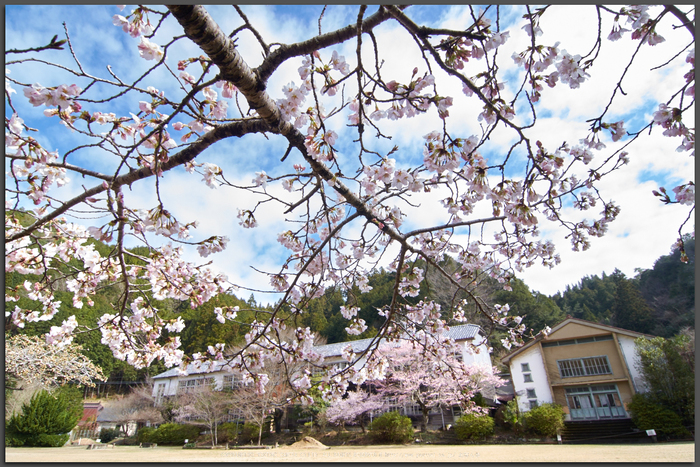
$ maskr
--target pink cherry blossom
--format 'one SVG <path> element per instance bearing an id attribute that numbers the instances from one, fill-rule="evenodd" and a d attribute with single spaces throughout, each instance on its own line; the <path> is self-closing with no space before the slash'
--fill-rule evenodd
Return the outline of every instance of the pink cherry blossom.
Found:
<path id="1" fill-rule="evenodd" d="M 141 41 L 138 47 L 140 56 L 146 60 L 161 60 L 164 54 L 159 45 L 153 43 L 146 38 L 141 36 Z"/>

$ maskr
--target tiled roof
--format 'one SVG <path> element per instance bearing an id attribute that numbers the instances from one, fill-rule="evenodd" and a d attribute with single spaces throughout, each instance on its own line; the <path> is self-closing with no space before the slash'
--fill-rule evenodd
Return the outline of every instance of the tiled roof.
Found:
<path id="1" fill-rule="evenodd" d="M 354 353 L 365 351 L 372 341 L 372 338 L 368 338 L 352 341 L 335 343 L 324 345 L 314 347 L 314 351 L 326 357 L 330 356 L 341 355 L 343 348 L 350 344 Z"/>
<path id="2" fill-rule="evenodd" d="M 227 369 L 225 361 L 215 361 L 210 372 L 210 363 L 206 362 L 198 368 L 193 364 L 189 364 L 186 369 L 188 375 L 208 373 L 221 371 Z M 179 376 L 179 367 L 175 367 L 163 373 L 153 376 L 153 379 L 168 378 L 175 377 Z"/>
<path id="3" fill-rule="evenodd" d="M 325 357 L 341 355 L 343 348 L 350 344 L 354 353 L 358 353 L 366 350 L 369 345 L 372 341 L 372 337 L 366 339 L 330 344 L 319 346 L 315 346 L 314 350 Z M 457 341 L 469 340 L 475 338 L 480 330 L 479 326 L 471 324 L 466 325 L 450 326 L 449 330 L 445 332 L 445 336 L 449 337 Z"/>

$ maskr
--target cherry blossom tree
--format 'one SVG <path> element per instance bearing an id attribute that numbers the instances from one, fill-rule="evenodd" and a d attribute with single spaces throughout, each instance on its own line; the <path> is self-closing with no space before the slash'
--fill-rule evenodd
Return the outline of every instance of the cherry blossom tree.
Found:
<path id="1" fill-rule="evenodd" d="M 99 332 L 116 357 L 142 368 L 159 358 L 168 366 L 225 357 L 223 342 L 203 354 L 184 356 L 178 336 L 186 324 L 180 317 L 165 319 L 153 300 L 174 299 L 198 306 L 220 293 L 252 288 L 232 281 L 213 267 L 236 232 L 208 236 L 197 235 L 198 218 L 176 218 L 163 188 L 175 175 L 190 176 L 231 200 L 223 215 L 237 215 L 241 229 L 266 229 L 259 217 L 268 208 L 287 223 L 277 237 L 289 254 L 274 270 L 251 264 L 267 280 L 276 303 L 272 310 L 257 310 L 243 347 L 226 358 L 231 366 L 249 373 L 263 392 L 260 376 L 267 360 L 320 365 L 323 358 L 313 351 L 314 333 L 295 324 L 309 302 L 331 284 L 346 290 L 368 291 L 367 272 L 381 265 L 396 273 L 392 302 L 382 313 L 386 321 L 365 353 L 350 358 L 371 357 L 380 342 L 425 330 L 424 351 L 439 356 L 449 342 L 441 335 L 448 325 L 481 314 L 493 325 L 508 329 L 510 342 L 522 341 L 520 319 L 488 307 L 474 287 L 487 275 L 507 286 L 514 275 L 537 262 L 553 268 L 560 260 L 553 243 L 539 239 L 541 223 L 565 230 L 574 249 L 588 249 L 592 237 L 603 236 L 620 209 L 598 186 L 609 174 L 622 170 L 646 133 L 659 131 L 680 141 L 679 152 L 694 155 L 694 27 L 694 8 L 669 6 L 592 7 L 600 26 L 590 32 L 592 50 L 567 50 L 539 39 L 559 7 L 521 7 L 517 22 L 502 15 L 501 7 L 469 8 L 468 23 L 456 30 L 419 24 L 407 6 L 356 7 L 356 16 L 343 28 L 322 32 L 322 12 L 318 31 L 299 43 L 269 43 L 239 6 L 233 7 L 241 25 L 225 32 L 203 6 L 179 5 L 114 12 L 113 18 L 93 18 L 95 28 L 122 28 L 140 61 L 111 64 L 101 71 L 85 66 L 65 22 L 63 39 L 6 51 L 6 271 L 32 276 L 19 287 L 6 287 L 6 320 L 12 325 L 52 319 L 61 305 L 54 292 L 68 289 L 74 307 L 91 306 L 94 292 L 105 284 L 120 284 L 121 296 L 93 327 L 79 326 L 73 317 L 50 328 L 47 343 L 68 344 L 77 332 Z M 578 141 L 540 142 L 538 113 L 551 88 L 566 88 L 573 99 L 595 73 L 607 72 L 593 67 L 602 49 L 627 40 L 634 46 L 620 58 L 627 64 L 600 115 L 592 115 Z M 669 90 L 654 115 L 635 127 L 610 115 L 638 78 L 627 73 L 645 51 L 661 47 L 671 36 L 680 47 L 668 52 L 666 63 L 645 73 L 652 79 L 667 70 L 683 70 L 682 84 Z M 243 181 L 208 159 L 216 148 L 227 151 L 227 142 L 251 140 L 257 134 L 286 145 L 274 169 L 258 170 L 253 180 Z M 418 264 L 432 266 L 467 299 L 442 310 L 432 301 L 410 306 L 405 298 L 416 297 L 425 274 Z M 384 358 L 366 358 L 365 369 L 350 368 L 320 383 L 328 396 L 344 395 L 349 379 L 357 384 L 383 376 L 388 367 Z M 17 100 L 26 100 L 75 145 L 68 150 L 54 150 L 24 121 L 30 117 Z M 383 69 L 384 59 L 396 53 L 377 39 L 383 28 L 397 24 L 403 36 L 396 39 L 421 57 L 399 70 Z M 656 191 L 664 203 L 688 205 L 690 218 L 694 209 L 694 181 Z M 424 128 L 422 155 L 414 158 L 410 148 L 385 145 L 404 128 L 417 128 Z M 497 54 L 511 37 L 525 30 L 528 39 L 511 58 Z M 363 332 L 367 325 L 350 305 L 344 313 L 350 334 Z M 475 133 L 450 116 L 465 108 L 477 109 Z M 301 397 L 311 385 L 308 376 L 286 372 Z M 262 56 L 248 55 L 236 44 L 253 36 Z M 460 264 L 456 272 L 446 273 L 438 263 L 447 254 Z M 91 236 L 110 245 L 111 252 L 103 257 L 88 240 Z M 519 72 L 506 77 L 500 69 L 504 59 L 518 64 Z M 38 71 L 34 83 L 17 79 L 24 66 Z M 220 320 L 236 320 L 239 308 L 220 308 Z M 252 146 L 235 155 L 256 164 L 256 149 Z M 150 193 L 151 205 L 130 194 L 132 189 Z M 191 249 L 204 258 L 197 263 L 184 259 Z M 279 78 L 288 82 L 281 90 L 267 86 Z M 128 245 L 146 245 L 148 253 L 138 254 Z M 36 306 L 19 306 L 20 297 L 28 297 Z M 289 327 L 292 339 L 274 338 Z M 69 82 L 54 82 L 57 74 L 72 77 Z M 124 79 L 136 67 L 138 78 Z M 431 214 L 416 224 L 420 212 Z M 342 46 L 355 55 L 341 56 Z"/>
<path id="2" fill-rule="evenodd" d="M 481 409 L 471 400 L 475 395 L 486 390 L 493 390 L 505 382 L 486 369 L 476 365 L 466 365 L 463 361 L 459 347 L 453 347 L 450 353 L 438 356 L 433 355 L 415 342 L 404 342 L 397 345 L 384 345 L 377 351 L 388 359 L 390 368 L 385 379 L 373 382 L 373 385 L 384 399 L 393 399 L 399 404 L 417 404 L 421 411 L 421 431 L 426 432 L 430 411 L 435 408 L 447 409 L 458 405 L 463 412 L 481 411 Z"/>
<path id="3" fill-rule="evenodd" d="M 197 422 L 202 422 L 209 428 L 211 435 L 211 442 L 212 446 L 216 446 L 218 437 L 218 425 L 227 420 L 229 412 L 233 406 L 234 402 L 229 393 L 221 391 L 211 385 L 202 385 L 189 392 L 183 394 L 179 396 L 178 407 L 174 410 L 175 420 L 180 421 Z"/>
<path id="4" fill-rule="evenodd" d="M 387 400 L 379 394 L 370 392 L 359 388 L 354 391 L 348 391 L 344 397 L 335 400 L 325 409 L 325 416 L 331 424 L 344 426 L 347 425 L 358 424 L 365 433 L 365 426 L 370 413 L 377 411 L 382 411 L 387 405 Z"/>
<path id="5" fill-rule="evenodd" d="M 7 339 L 5 343 L 5 376 L 16 378 L 28 384 L 38 384 L 42 387 L 50 388 L 69 383 L 74 383 L 89 386 L 95 386 L 95 380 L 106 381 L 101 369 L 92 363 L 87 357 L 80 353 L 81 347 L 74 344 L 62 346 L 49 344 L 37 336 L 16 335 Z"/>
<path id="6" fill-rule="evenodd" d="M 253 422 L 258 428 L 258 446 L 261 442 L 263 429 L 270 416 L 277 432 L 280 428 L 284 409 L 289 407 L 295 394 L 295 390 L 301 386 L 305 389 L 311 385 L 307 371 L 301 371 L 299 367 L 277 360 L 268 360 L 265 364 L 264 372 L 258 374 L 254 377 L 243 378 L 248 383 L 230 392 L 228 396 L 233 402 L 234 407 L 242 414 L 245 420 Z"/>

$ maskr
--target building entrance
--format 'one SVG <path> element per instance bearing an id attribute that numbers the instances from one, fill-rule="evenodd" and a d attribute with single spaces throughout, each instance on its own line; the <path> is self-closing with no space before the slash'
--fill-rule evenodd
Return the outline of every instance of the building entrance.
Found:
<path id="1" fill-rule="evenodd" d="M 614 383 L 610 385 L 586 386 L 566 388 L 566 397 L 572 420 L 590 420 L 620 418 L 626 418 L 627 415 L 621 402 L 618 389 Z"/>

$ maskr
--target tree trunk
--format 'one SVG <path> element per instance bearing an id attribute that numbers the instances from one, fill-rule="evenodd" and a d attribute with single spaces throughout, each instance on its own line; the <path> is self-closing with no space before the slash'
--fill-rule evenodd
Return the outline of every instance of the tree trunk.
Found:
<path id="1" fill-rule="evenodd" d="M 261 441 L 262 433 L 265 422 L 265 412 L 264 409 L 262 413 L 263 415 L 259 429 L 258 446 L 262 445 L 261 444 Z"/>
<path id="2" fill-rule="evenodd" d="M 310 156 L 304 144 L 305 136 L 289 122 L 281 120 L 281 113 L 276 103 L 265 91 L 265 83 L 258 78 L 258 72 L 250 68 L 238 52 L 233 41 L 225 34 L 202 6 L 184 5 L 167 5 L 168 8 L 183 28 L 186 35 L 205 52 L 215 65 L 219 67 L 221 78 L 234 84 L 247 101 L 251 109 L 255 109 L 263 121 L 269 125 L 269 131 L 280 134 L 286 137 L 292 147 L 297 148 L 316 174 L 328 182 L 355 209 L 357 214 L 371 221 L 376 220 L 375 216 L 365 203 L 341 181 L 334 174 L 324 163 Z M 404 246 L 408 241 L 392 226 L 384 225 L 381 230 Z M 383 14 L 372 20 L 380 22 L 386 19 Z"/>
<path id="3" fill-rule="evenodd" d="M 426 434 L 427 430 L 428 423 L 429 417 L 429 410 L 427 406 L 420 404 L 422 414 L 421 427 L 421 432 Z"/>

